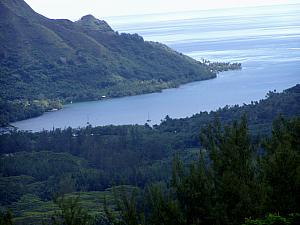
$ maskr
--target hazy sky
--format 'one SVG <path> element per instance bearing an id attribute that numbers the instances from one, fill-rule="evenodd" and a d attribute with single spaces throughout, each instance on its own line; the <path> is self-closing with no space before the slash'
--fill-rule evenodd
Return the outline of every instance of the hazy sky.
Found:
<path id="1" fill-rule="evenodd" d="M 300 3 L 300 0 L 25 0 L 34 10 L 41 14 L 50 18 L 64 18 L 72 20 L 76 20 L 84 15 L 91 14 L 98 18 L 111 16 L 143 14 L 181 11 L 200 10 L 219 8 L 244 7 L 263 5 L 288 4 Z"/>

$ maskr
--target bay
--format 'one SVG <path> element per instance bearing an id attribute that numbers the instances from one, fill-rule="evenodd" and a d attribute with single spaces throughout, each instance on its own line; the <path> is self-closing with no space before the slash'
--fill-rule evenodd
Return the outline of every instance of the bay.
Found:
<path id="1" fill-rule="evenodd" d="M 12 124 L 22 130 L 38 131 L 46 129 L 73 127 L 82 127 L 90 124 L 94 126 L 101 125 L 145 124 L 149 116 L 152 124 L 157 124 L 168 115 L 173 118 L 180 118 L 190 116 L 201 111 L 211 111 L 227 105 L 244 104 L 264 98 L 267 92 L 271 90 L 281 91 L 300 82 L 300 4 L 293 5 L 260 7 L 240 9 L 212 10 L 192 12 L 130 16 L 123 17 L 105 18 L 114 29 L 120 32 L 139 33 L 146 40 L 162 42 L 174 49 L 198 60 L 207 59 L 213 61 L 242 62 L 243 70 L 220 73 L 216 79 L 187 84 L 174 89 L 170 89 L 157 93 L 97 101 L 78 103 L 67 105 L 60 111 L 46 113 L 39 117 L 17 122 Z"/>

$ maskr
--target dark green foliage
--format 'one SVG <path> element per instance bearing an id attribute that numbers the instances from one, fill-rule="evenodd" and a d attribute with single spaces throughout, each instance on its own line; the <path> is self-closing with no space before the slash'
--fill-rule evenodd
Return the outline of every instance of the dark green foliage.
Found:
<path id="1" fill-rule="evenodd" d="M 160 130 L 170 132 L 176 132 L 180 134 L 188 134 L 179 138 L 177 139 L 189 141 L 192 144 L 199 143 L 199 129 L 205 125 L 214 121 L 215 118 L 218 118 L 222 124 L 227 124 L 242 117 L 244 115 L 246 115 L 248 120 L 249 128 L 252 134 L 266 135 L 270 133 L 272 129 L 272 122 L 276 116 L 280 114 L 288 118 L 295 116 L 300 116 L 300 84 L 297 85 L 280 93 L 275 92 L 270 92 L 266 95 L 266 99 L 261 100 L 257 102 L 251 102 L 251 104 L 245 104 L 241 106 L 236 105 L 231 107 L 227 106 L 211 112 L 201 112 L 189 118 L 174 119 L 166 118 L 157 128 Z"/>
<path id="2" fill-rule="evenodd" d="M 0 159 L 1 165 L 1 171 L 2 175 L 6 177 L 11 176 L 16 176 L 22 174 L 34 177 L 39 180 L 43 181 L 48 179 L 51 176 L 60 176 L 63 170 L 66 173 L 74 172 L 78 172 L 79 169 L 88 167 L 87 162 L 81 159 L 65 153 L 41 152 L 32 152 L 28 153 L 24 152 L 19 152 L 19 153 L 8 155 Z"/>
<path id="3" fill-rule="evenodd" d="M 208 151 L 213 180 L 213 187 L 215 188 L 216 196 L 216 213 L 215 218 L 219 218 L 217 223 L 237 224 L 246 217 L 244 216 L 259 215 L 260 206 L 259 203 L 262 197 L 261 189 L 261 185 L 257 179 L 258 175 L 256 170 L 255 153 L 255 146 L 251 144 L 245 117 L 243 118 L 240 123 L 234 122 L 231 127 L 225 126 L 223 132 L 220 125 L 209 126 L 203 133 L 202 144 Z"/>
<path id="4" fill-rule="evenodd" d="M 141 191 L 137 188 L 133 188 L 129 186 L 122 186 L 117 189 L 115 187 L 111 190 L 113 190 L 114 198 L 113 203 L 114 201 L 114 210 L 111 210 L 111 209 L 108 204 L 106 197 L 105 197 L 104 201 L 104 205 L 103 210 L 104 208 L 105 217 L 108 221 L 104 224 L 117 225 L 135 225 L 144 224 L 144 218 L 142 213 L 139 213 L 137 202 L 137 198 L 138 194 Z"/>
<path id="5" fill-rule="evenodd" d="M 176 138 L 155 131 L 148 126 L 130 126 L 112 127 L 99 127 L 95 128 L 87 127 L 86 129 L 76 130 L 68 129 L 63 131 L 58 130 L 33 134 L 29 133 L 17 132 L 12 135 L 0 135 L 2 149 L 5 152 L 11 152 L 7 155 L 3 155 L 3 170 L 0 166 L 0 171 L 6 176 L 25 174 L 33 176 L 42 182 L 48 179 L 56 181 L 58 176 L 62 171 L 72 173 L 76 180 L 88 190 L 100 190 L 107 187 L 112 184 L 112 180 L 118 183 L 129 182 L 143 186 L 148 179 L 156 179 L 148 175 L 150 170 L 144 169 L 149 166 L 147 164 L 167 157 L 171 151 L 171 142 Z M 65 155 L 59 154 L 53 154 L 53 152 L 61 152 L 63 151 L 84 158 L 90 162 L 89 166 L 85 166 L 83 162 L 78 164 L 70 160 L 64 159 Z M 25 151 L 29 153 L 11 155 L 12 152 Z M 35 165 L 29 163 L 36 159 L 43 158 Z M 49 152 L 31 153 L 33 151 L 40 151 L 41 148 Z M 52 163 L 58 163 L 57 168 L 51 168 Z M 157 170 L 157 176 L 166 176 L 167 172 L 161 175 Z M 14 166 L 16 164 L 22 169 L 17 170 Z M 153 171 L 157 169 L 151 165 L 149 165 Z M 24 158 L 24 163 L 20 164 L 22 157 Z M 96 178 L 98 182 L 92 182 Z M 156 164 L 160 167 L 160 162 Z M 54 159 L 49 160 L 50 156 Z M 67 167 L 63 170 L 61 167 Z M 50 177 L 54 175 L 55 179 Z M 43 163 L 46 167 L 42 167 Z M 28 165 L 28 169 L 24 168 Z"/>
<path id="6" fill-rule="evenodd" d="M 52 110 L 57 110 L 62 108 L 62 104 L 60 100 L 53 100 L 45 99 L 31 100 L 17 99 L 19 100 L 6 101 L 4 98 L 3 100 L 0 96 L 0 126 L 7 125 L 11 121 L 22 120 L 27 118 L 39 116 L 43 114 L 44 112 Z"/>
<path id="7" fill-rule="evenodd" d="M 160 189 L 153 188 L 148 195 L 144 194 L 145 211 L 144 216 L 146 224 L 183 224 L 187 225 L 194 224 L 231 224 L 235 225 L 242 224 L 245 218 L 257 218 L 270 212 L 276 212 L 288 218 L 286 218 L 270 214 L 265 219 L 257 220 L 246 219 L 246 224 L 298 224 L 299 214 L 288 215 L 300 211 L 299 202 L 299 192 L 300 188 L 299 179 L 299 138 L 300 118 L 287 121 L 281 118 L 274 122 L 272 137 L 266 141 L 263 156 L 257 155 L 257 145 L 251 142 L 247 127 L 246 119 L 242 118 L 241 122 L 235 122 L 230 126 L 223 127 L 217 122 L 207 127 L 202 133 L 202 148 L 199 160 L 191 164 L 188 170 L 183 167 L 181 162 L 175 157 L 173 164 L 173 178 L 168 191 L 163 193 Z M 138 204 L 135 200 L 131 198 L 130 205 Z M 135 209 L 135 214 L 144 213 Z M 172 193 L 176 193 L 171 199 Z"/>
<path id="8" fill-rule="evenodd" d="M 9 211 L 4 212 L 6 213 L 1 213 L 0 211 L 0 225 L 11 225 L 15 224 L 13 222 L 13 217 L 11 211 L 7 210 Z"/>
<path id="9" fill-rule="evenodd" d="M 198 161 L 191 165 L 190 166 L 189 170 L 185 172 L 180 161 L 176 157 L 173 163 L 173 174 L 172 185 L 175 190 L 176 196 L 178 200 L 180 208 L 180 211 L 183 215 L 184 220 L 184 224 L 209 224 L 213 222 L 214 213 L 213 210 L 213 206 L 215 199 L 215 192 L 211 178 L 208 178 L 212 175 L 208 172 L 204 166 L 203 156 L 201 155 Z"/>
<path id="10" fill-rule="evenodd" d="M 178 201 L 173 199 L 173 193 L 168 193 L 165 187 L 160 184 L 151 184 L 147 189 L 145 198 L 147 210 L 147 224 L 160 225 L 166 225 L 179 224 L 177 225 L 183 224 L 183 219 L 181 210 L 183 209 L 179 207 Z"/>
<path id="11" fill-rule="evenodd" d="M 139 213 L 138 212 L 136 202 L 136 198 L 137 192 L 136 194 L 136 189 L 131 191 L 131 193 L 126 193 L 124 189 L 123 189 L 119 195 L 117 196 L 115 192 L 115 197 L 117 208 L 117 209 L 120 213 L 119 218 L 114 218 L 111 216 L 107 217 L 110 218 L 110 222 L 113 224 L 124 225 L 140 225 L 143 219 Z M 106 210 L 106 214 L 108 215 L 110 214 L 107 214 L 108 210 Z"/>
<path id="12" fill-rule="evenodd" d="M 106 205 L 105 208 L 106 216 L 112 225 L 139 225 L 146 224 L 163 225 L 182 224 L 181 212 L 179 207 L 178 202 L 173 200 L 171 195 L 166 195 L 167 189 L 160 184 L 152 184 L 146 188 L 146 192 L 137 194 L 137 190 L 132 190 L 129 192 L 122 191 L 119 195 L 115 195 L 115 199 L 117 207 L 116 209 L 118 213 L 113 213 Z"/>
<path id="13" fill-rule="evenodd" d="M 259 205 L 262 195 L 260 192 L 260 187 L 256 178 L 256 173 L 253 159 L 255 153 L 253 144 L 251 144 L 245 118 L 240 123 L 234 122 L 232 126 L 227 126 L 223 129 L 218 122 L 213 125 L 209 125 L 202 133 L 202 144 L 203 148 L 198 161 L 190 165 L 189 170 L 186 171 L 179 161 L 175 160 L 173 164 L 173 173 L 172 186 L 175 190 L 176 198 L 179 202 L 180 210 L 183 214 L 184 224 L 239 224 L 246 216 L 259 215 Z M 204 160 L 207 156 L 209 161 Z"/>
<path id="14" fill-rule="evenodd" d="M 79 204 L 79 197 L 75 198 L 70 198 L 58 197 L 53 201 L 58 205 L 59 209 L 52 217 L 51 220 L 51 225 L 62 225 L 60 224 L 67 225 L 89 225 L 93 224 L 93 218 L 88 214 L 86 210 L 82 208 Z"/>
<path id="15" fill-rule="evenodd" d="M 31 193 L 36 195 L 43 199 L 51 199 L 54 193 L 58 193 L 63 194 L 72 192 L 78 190 L 91 190 L 102 189 L 101 182 L 102 173 L 99 171 L 90 167 L 86 161 L 65 153 L 41 152 L 28 153 L 20 152 L 20 153 L 8 155 L 0 159 L 0 163 L 1 167 L 0 172 L 3 176 L 0 179 L 1 194 L 0 203 L 5 204 L 18 201 L 20 197 L 26 193 Z"/>
<path id="16" fill-rule="evenodd" d="M 1 205 L 6 205 L 19 200 L 24 194 L 28 193 L 32 193 L 36 192 L 36 188 L 33 184 L 35 183 L 34 178 L 29 176 L 23 175 L 19 176 L 1 177 L 0 180 L 0 201 Z M 40 189 L 38 186 L 37 188 L 38 192 Z"/>
<path id="17" fill-rule="evenodd" d="M 273 188 L 266 190 L 268 191 L 267 208 L 274 212 L 280 212 L 285 214 L 293 212 L 299 212 L 300 208 L 299 206 L 300 198 L 300 120 L 298 119 L 287 121 L 280 117 L 279 119 L 275 120 L 272 132 L 272 138 L 267 140 L 264 145 L 266 151 L 266 155 L 263 160 L 265 181 L 266 179 L 266 185 Z"/>

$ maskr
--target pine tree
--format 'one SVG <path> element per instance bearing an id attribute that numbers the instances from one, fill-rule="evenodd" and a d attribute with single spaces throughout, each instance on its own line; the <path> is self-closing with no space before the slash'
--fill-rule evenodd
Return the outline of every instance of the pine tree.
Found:
<path id="1" fill-rule="evenodd" d="M 173 163 L 173 173 L 172 184 L 176 194 L 176 197 L 179 203 L 184 219 L 184 224 L 211 224 L 213 221 L 213 206 L 215 198 L 214 188 L 210 171 L 206 170 L 204 161 L 203 154 L 201 154 L 198 162 L 192 163 L 189 169 L 185 174 L 182 167 L 182 164 L 176 157 Z"/>
<path id="2" fill-rule="evenodd" d="M 240 123 L 236 121 L 230 126 L 225 126 L 223 130 L 219 122 L 217 122 L 213 125 L 209 125 L 202 133 L 201 139 L 203 147 L 207 150 L 209 161 L 208 163 L 211 168 L 216 195 L 215 216 L 216 220 L 215 224 L 239 224 L 248 216 L 256 216 L 260 215 L 260 203 L 262 196 L 261 185 L 258 179 L 258 175 L 256 167 L 255 152 L 255 148 L 252 144 L 248 132 L 246 117 L 243 117 Z"/>
<path id="3" fill-rule="evenodd" d="M 280 117 L 274 121 L 272 135 L 272 137 L 265 142 L 264 145 L 266 152 L 263 162 L 263 166 L 265 175 L 265 180 L 267 188 L 268 199 L 267 200 L 266 207 L 269 212 L 278 212 L 285 215 L 289 213 L 300 212 L 300 206 L 299 204 L 300 200 L 300 119 L 296 119 L 288 121 Z"/>
<path id="4" fill-rule="evenodd" d="M 159 184 L 152 184 L 147 188 L 146 199 L 146 204 L 148 212 L 147 219 L 147 224 L 156 225 L 171 225 L 175 224 L 179 225 L 183 224 L 183 220 L 181 210 L 179 206 L 178 202 L 175 198 L 174 200 L 172 195 L 165 185 Z"/>

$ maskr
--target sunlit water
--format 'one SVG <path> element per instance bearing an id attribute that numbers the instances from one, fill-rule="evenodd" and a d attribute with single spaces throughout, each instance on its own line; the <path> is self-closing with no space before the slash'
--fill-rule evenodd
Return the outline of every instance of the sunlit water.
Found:
<path id="1" fill-rule="evenodd" d="M 65 106 L 62 110 L 45 114 L 39 117 L 18 122 L 13 124 L 21 129 L 37 131 L 45 129 L 86 126 L 87 122 L 93 125 L 124 124 L 144 124 L 149 116 L 152 124 L 158 123 L 167 115 L 173 118 L 177 118 L 190 116 L 200 111 L 209 111 L 228 105 L 248 103 L 253 100 L 263 99 L 269 90 L 281 91 L 300 82 L 300 5 L 262 7 L 246 9 L 214 10 L 194 12 L 153 15 L 106 18 L 115 30 L 122 32 L 137 33 L 143 36 L 145 40 L 159 41 L 198 60 L 204 58 L 213 61 L 223 61 L 240 62 L 244 65 L 242 71 L 232 71 L 219 74 L 217 79 L 191 83 L 178 88 L 165 90 L 161 93 L 150 94 L 99 101 L 78 103 Z"/>

